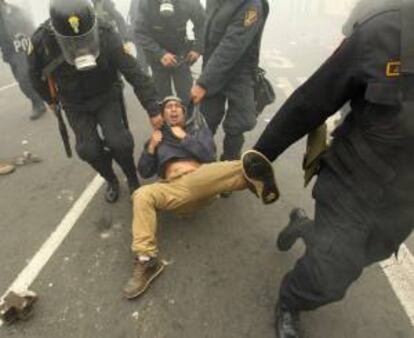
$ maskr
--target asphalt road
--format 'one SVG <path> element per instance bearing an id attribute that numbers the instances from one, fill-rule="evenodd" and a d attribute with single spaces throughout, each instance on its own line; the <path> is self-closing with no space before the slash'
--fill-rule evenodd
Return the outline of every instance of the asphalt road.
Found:
<path id="1" fill-rule="evenodd" d="M 274 338 L 273 312 L 280 280 L 304 250 L 300 242 L 289 253 L 279 253 L 275 247 L 275 239 L 279 230 L 286 224 L 290 208 L 299 205 L 312 214 L 311 189 L 304 190 L 300 167 L 303 151 L 303 142 L 299 142 L 287 151 L 275 165 L 282 195 L 281 201 L 271 206 L 264 206 L 248 192 L 235 193 L 228 199 L 217 199 L 209 206 L 184 219 L 170 214 L 161 214 L 159 239 L 162 256 L 168 264 L 166 270 L 142 297 L 134 301 L 122 299 L 122 287 L 130 276 L 132 256 L 129 250 L 130 238 L 131 207 L 124 182 L 122 198 L 116 205 L 109 205 L 104 202 L 102 188 L 92 199 L 72 230 L 30 287 L 41 297 L 35 308 L 35 315 L 30 321 L 0 328 L 0 337 L 35 338 L 53 337 L 152 338 L 191 338 L 195 337 L 228 338 Z M 0 91 L 0 158 L 15 157 L 27 149 L 43 158 L 42 163 L 19 168 L 14 174 L 0 178 L 0 293 L 6 291 L 68 212 L 95 175 L 88 166 L 77 159 L 66 160 L 54 117 L 50 114 L 33 123 L 28 118 L 30 107 L 16 86 Z M 302 316 L 306 338 L 410 338 L 414 336 L 412 324 L 379 264 L 368 268 L 362 277 L 350 290 L 345 300 Z M 264 41 L 262 62 L 277 90 L 278 101 L 261 115 L 257 128 L 247 136 L 246 148 L 252 145 L 287 95 L 310 75 L 317 65 L 334 49 L 339 35 L 306 36 L 277 33 L 279 28 L 272 22 L 268 27 Z M 149 122 L 129 87 L 126 92 L 130 122 L 135 139 L 137 156 L 150 132 Z M 5 64 L 0 64 L 0 89 L 14 82 Z M 406 245 L 414 253 L 414 242 L 411 238 Z M 220 144 L 223 136 L 219 134 L 216 141 Z"/>

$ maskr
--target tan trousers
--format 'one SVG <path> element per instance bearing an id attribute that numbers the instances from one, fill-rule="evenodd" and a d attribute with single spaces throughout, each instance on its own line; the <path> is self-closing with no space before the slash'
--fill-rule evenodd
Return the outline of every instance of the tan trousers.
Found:
<path id="1" fill-rule="evenodd" d="M 248 187 L 243 175 L 241 161 L 225 161 L 202 165 L 195 171 L 170 181 L 162 181 L 144 186 L 138 189 L 132 196 L 133 202 L 133 221 L 132 228 L 133 234 L 132 251 L 136 254 L 152 256 L 156 256 L 158 252 L 157 247 L 156 233 L 157 229 L 157 211 L 169 211 L 180 212 L 192 210 L 207 200 L 221 193 L 242 190 Z"/>

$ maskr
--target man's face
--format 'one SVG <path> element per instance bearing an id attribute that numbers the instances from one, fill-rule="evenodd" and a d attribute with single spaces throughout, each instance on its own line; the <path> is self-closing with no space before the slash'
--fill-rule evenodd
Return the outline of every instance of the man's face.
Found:
<path id="1" fill-rule="evenodd" d="M 177 101 L 172 100 L 168 102 L 167 102 L 164 107 L 163 117 L 166 123 L 171 126 L 179 126 L 184 127 L 185 125 L 185 115 L 182 103 Z"/>

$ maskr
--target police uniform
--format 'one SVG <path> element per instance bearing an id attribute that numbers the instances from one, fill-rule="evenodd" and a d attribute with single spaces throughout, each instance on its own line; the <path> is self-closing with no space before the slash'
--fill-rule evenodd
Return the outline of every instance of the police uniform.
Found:
<path id="1" fill-rule="evenodd" d="M 138 185 L 138 181 L 133 156 L 133 138 L 126 126 L 125 115 L 121 97 L 122 93 L 118 71 L 119 71 L 132 86 L 139 100 L 151 117 L 159 115 L 155 89 L 150 79 L 145 75 L 139 67 L 135 59 L 124 50 L 121 37 L 116 33 L 111 25 L 102 21 L 98 21 L 100 54 L 96 61 L 97 67 L 87 71 L 79 71 L 73 66 L 64 61 L 56 64 L 50 75 L 56 82 L 60 101 L 63 106 L 68 120 L 76 136 L 76 149 L 80 158 L 87 162 L 109 182 L 116 180 L 112 167 L 112 158 L 118 163 L 126 175 L 130 189 L 134 190 Z M 33 52 L 29 55 L 30 75 L 35 88 L 47 102 L 52 103 L 43 71 L 61 57 L 61 51 L 51 28 L 50 21 L 46 21 L 35 33 L 32 40 L 33 44 Z M 97 125 L 101 128 L 103 140 L 98 133 Z"/>
<path id="2" fill-rule="evenodd" d="M 140 4 L 141 0 L 131 0 L 128 17 L 129 17 L 129 20 L 131 32 L 131 36 L 135 36 L 134 31 L 135 28 L 137 23 L 138 17 L 139 12 L 140 14 Z M 143 70 L 146 74 L 149 74 L 149 66 L 146 60 L 145 54 L 144 50 L 139 42 L 134 38 L 137 52 L 137 58 L 140 63 Z"/>
<path id="3" fill-rule="evenodd" d="M 111 0 L 92 0 L 93 4 L 98 15 L 101 19 L 110 23 L 113 24 L 116 29 L 122 37 L 124 41 L 130 40 L 129 37 L 127 25 L 121 13 L 117 10 L 113 1 Z"/>
<path id="4" fill-rule="evenodd" d="M 34 30 L 32 23 L 22 10 L 15 6 L 4 3 L 0 3 L 0 48 L 4 61 L 10 65 L 13 74 L 21 90 L 28 99 L 32 102 L 33 110 L 31 119 L 37 118 L 46 111 L 45 105 L 30 83 L 28 74 L 27 55 L 31 48 L 30 35 Z"/>
<path id="5" fill-rule="evenodd" d="M 152 70 L 152 74 L 160 100 L 167 96 L 172 95 L 172 84 L 173 82 L 177 96 L 181 98 L 186 106 L 189 102 L 190 91 L 193 83 L 190 65 L 185 59 L 189 51 L 195 51 L 202 55 L 203 51 L 202 37 L 204 30 L 204 25 L 205 17 L 204 10 L 199 0 L 179 0 L 173 1 L 174 7 L 174 14 L 169 17 L 162 16 L 160 12 L 160 2 L 152 0 L 140 0 L 138 17 L 135 29 L 137 43 L 140 44 L 146 53 L 147 58 Z M 171 53 L 177 56 L 178 65 L 174 67 L 164 67 L 160 61 L 166 53 Z M 194 41 L 189 41 L 187 34 L 187 24 L 190 20 L 194 26 Z"/>
<path id="6" fill-rule="evenodd" d="M 258 66 L 261 38 L 268 12 L 268 3 L 264 0 L 242 0 L 230 1 L 214 0 L 207 3 L 207 20 L 205 36 L 205 50 L 203 62 L 203 71 L 196 83 L 206 90 L 206 97 L 202 103 L 201 109 L 212 132 L 216 133 L 217 129 L 222 122 L 225 135 L 222 159 L 227 160 L 238 159 L 244 142 L 244 132 L 251 130 L 256 126 L 256 115 L 254 99 L 253 80 Z"/>
<path id="7" fill-rule="evenodd" d="M 401 57 L 401 6 L 399 0 L 397 5 L 380 9 L 351 25 L 352 31 L 339 48 L 304 85 L 291 96 L 274 117 L 254 147 L 273 161 L 290 145 L 322 124 L 348 101 L 352 109 L 342 124 L 334 133 L 333 142 L 322 158 L 321 169 L 312 194 L 316 202 L 314 222 L 308 219 L 300 236 L 304 238 L 307 247 L 304 255 L 284 278 L 280 290 L 280 306 L 291 313 L 314 309 L 343 298 L 349 286 L 359 277 L 366 266 L 384 259 L 397 252 L 400 245 L 412 232 L 414 225 L 414 178 L 412 174 L 414 167 L 414 132 L 408 128 L 405 118 L 414 119 L 413 109 L 407 112 L 405 100 L 414 100 L 404 95 L 402 83 L 409 76 L 402 74 Z M 279 337 L 299 337 L 299 335 L 281 335 Z M 412 81 L 408 88 L 414 89 Z"/>

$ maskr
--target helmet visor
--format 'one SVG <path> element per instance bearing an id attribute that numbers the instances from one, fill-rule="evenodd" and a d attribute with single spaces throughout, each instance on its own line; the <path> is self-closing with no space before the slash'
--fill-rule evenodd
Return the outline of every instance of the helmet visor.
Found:
<path id="1" fill-rule="evenodd" d="M 65 36 L 60 34 L 55 30 L 54 30 L 57 41 L 61 49 L 66 62 L 74 66 L 79 70 L 87 70 L 96 67 L 96 60 L 99 56 L 100 52 L 99 39 L 99 28 L 95 19 L 95 23 L 91 29 L 87 32 L 85 34 L 72 36 Z"/>

